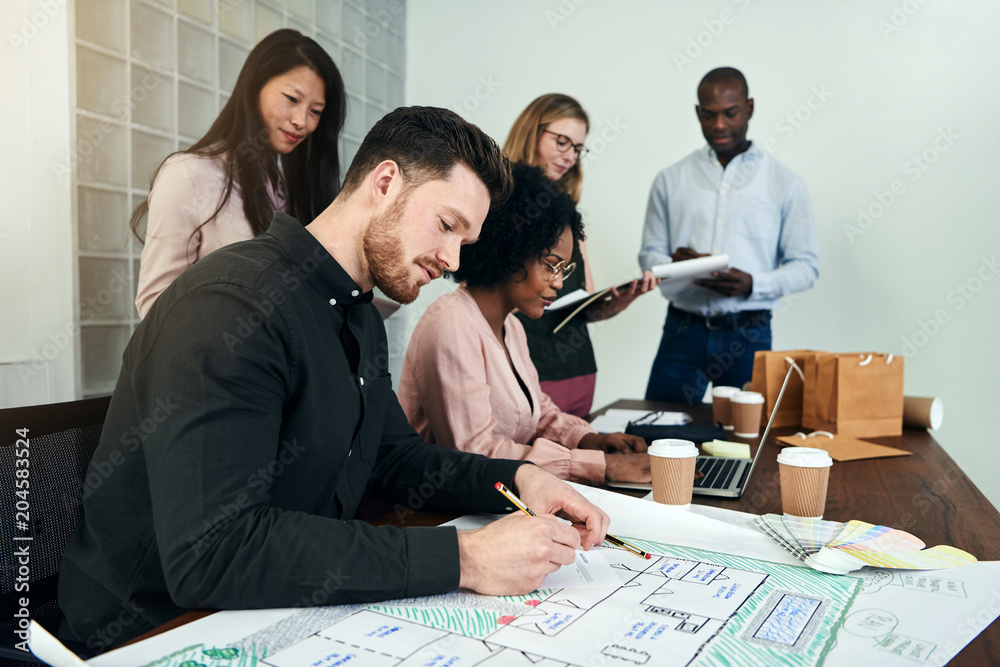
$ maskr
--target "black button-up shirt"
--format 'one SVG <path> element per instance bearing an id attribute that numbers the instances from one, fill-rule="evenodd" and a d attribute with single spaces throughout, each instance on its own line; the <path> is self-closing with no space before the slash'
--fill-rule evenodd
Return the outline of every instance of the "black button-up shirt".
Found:
<path id="1" fill-rule="evenodd" d="M 385 330 L 370 291 L 365 293 L 297 220 L 278 213 L 266 235 L 217 250 L 184 272 L 159 299 L 130 340 L 97 452 L 91 462 L 84 491 L 84 517 L 65 551 L 58 593 L 71 635 L 94 646 L 124 641 L 193 608 L 234 609 L 361 602 L 446 592 L 457 587 L 460 573 L 456 530 L 452 528 L 377 528 L 352 519 L 366 490 L 403 511 L 422 509 L 503 512 L 507 503 L 492 487 L 498 480 L 510 485 L 519 462 L 492 460 L 427 444 L 410 428 L 391 388 Z M 124 627 L 120 636 L 109 637 L 108 628 Z M 122 625 L 123 609 L 133 621 Z"/>

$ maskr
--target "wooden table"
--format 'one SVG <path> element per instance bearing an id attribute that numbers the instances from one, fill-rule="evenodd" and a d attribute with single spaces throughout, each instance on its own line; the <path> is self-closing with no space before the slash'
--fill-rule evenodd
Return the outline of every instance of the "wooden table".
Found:
<path id="1" fill-rule="evenodd" d="M 1000 560 L 1000 514 L 925 429 L 904 429 L 903 436 L 875 439 L 871 441 L 913 452 L 911 456 L 835 463 L 831 470 L 825 518 L 841 521 L 855 519 L 908 530 L 929 545 L 947 544 L 968 551 L 981 560 Z M 741 499 L 730 499 L 695 496 L 692 502 L 756 514 L 781 513 L 780 491 L 776 457 L 781 448 L 776 443 L 775 437 L 792 434 L 801 429 L 790 427 L 771 429 L 764 451 Z M 976 667 L 1000 663 L 1000 623 L 994 623 L 965 647 L 948 665 Z M 619 400 L 594 414 L 600 414 L 610 408 L 686 411 L 699 423 L 711 423 L 711 408 L 707 405 L 692 406 L 636 400 Z M 456 516 L 416 512 L 401 522 L 394 512 L 382 518 L 376 525 L 414 526 L 438 525 Z M 213 613 L 209 611 L 192 611 L 134 640 L 138 641 Z M 756 440 L 729 438 L 751 443 L 752 453 L 756 453 Z"/>
<path id="2" fill-rule="evenodd" d="M 837 462 L 831 468 L 825 518 L 838 521 L 856 520 L 907 530 L 930 546 L 945 544 L 965 550 L 981 560 L 1000 560 L 1000 514 L 925 429 L 904 429 L 903 436 L 869 439 L 874 442 L 912 452 L 912 456 Z M 734 499 L 694 496 L 694 503 L 758 514 L 781 513 L 780 489 L 776 456 L 781 449 L 775 437 L 793 434 L 801 429 L 797 427 L 772 428 L 762 454 L 741 498 Z M 982 666 L 1000 663 L 1000 623 L 995 622 L 969 644 L 948 665 Z M 619 400 L 594 414 L 599 414 L 610 408 L 683 411 L 691 414 L 696 423 L 711 424 L 711 407 L 707 405 L 686 405 L 634 400 Z M 756 453 L 756 439 L 727 438 L 751 444 L 752 453 Z"/>

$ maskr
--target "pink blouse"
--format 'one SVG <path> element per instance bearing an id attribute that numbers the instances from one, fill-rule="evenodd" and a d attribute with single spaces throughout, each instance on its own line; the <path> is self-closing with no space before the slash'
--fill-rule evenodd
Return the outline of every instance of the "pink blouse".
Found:
<path id="1" fill-rule="evenodd" d="M 201 227 L 217 208 L 225 188 L 226 176 L 222 157 L 213 158 L 190 154 L 178 154 L 167 159 L 158 173 L 148 198 L 149 207 L 145 243 L 142 251 L 136 302 L 140 317 L 144 317 L 156 299 L 187 267 L 217 249 L 235 242 L 253 238 L 253 232 L 244 214 L 240 187 L 235 184 L 227 203 L 213 220 Z M 269 187 L 269 193 L 277 211 L 285 210 L 285 200 L 282 191 L 275 192 Z"/>
<path id="2" fill-rule="evenodd" d="M 470 293 L 460 286 L 454 293 L 440 297 L 427 309 L 413 332 L 403 365 L 399 389 L 399 400 L 411 424 L 427 442 L 497 458 L 525 459 L 533 462 L 563 479 L 586 482 L 602 482 L 605 474 L 605 455 L 602 451 L 577 449 L 580 438 L 594 431 L 586 421 L 561 411 L 540 388 L 536 370 L 530 358 L 524 330 L 519 320 L 511 313 L 504 322 L 504 338 L 513 364 L 531 396 L 531 406 L 512 369 L 505 352 Z"/>

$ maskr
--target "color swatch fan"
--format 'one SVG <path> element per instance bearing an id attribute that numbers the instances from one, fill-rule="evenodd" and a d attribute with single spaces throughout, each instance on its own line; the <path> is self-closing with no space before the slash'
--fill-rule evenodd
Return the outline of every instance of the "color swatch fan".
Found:
<path id="1" fill-rule="evenodd" d="M 767 514 L 755 519 L 755 525 L 812 568 L 829 574 L 844 574 L 868 566 L 895 569 L 926 570 L 952 568 L 976 563 L 977 559 L 969 553 L 950 546 L 942 545 L 929 548 L 919 539 L 904 531 L 854 520 L 844 523 L 785 515 Z"/>

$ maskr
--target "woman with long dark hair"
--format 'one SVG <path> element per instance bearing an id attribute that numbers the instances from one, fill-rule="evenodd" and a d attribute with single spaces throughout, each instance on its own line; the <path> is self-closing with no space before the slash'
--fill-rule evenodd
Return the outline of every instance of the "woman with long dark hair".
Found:
<path id="1" fill-rule="evenodd" d="M 148 215 L 136 301 L 140 316 L 144 316 L 156 299 L 183 270 L 212 251 L 233 242 L 250 239 L 266 231 L 275 212 L 284 211 L 307 224 L 332 202 L 340 187 L 339 137 L 346 114 L 346 96 L 342 78 L 334 62 L 317 42 L 292 29 L 280 29 L 265 37 L 248 55 L 230 98 L 206 134 L 191 147 L 167 157 L 152 176 L 149 197 L 131 214 L 130 229 L 142 240 L 139 230 L 142 219 Z"/>

